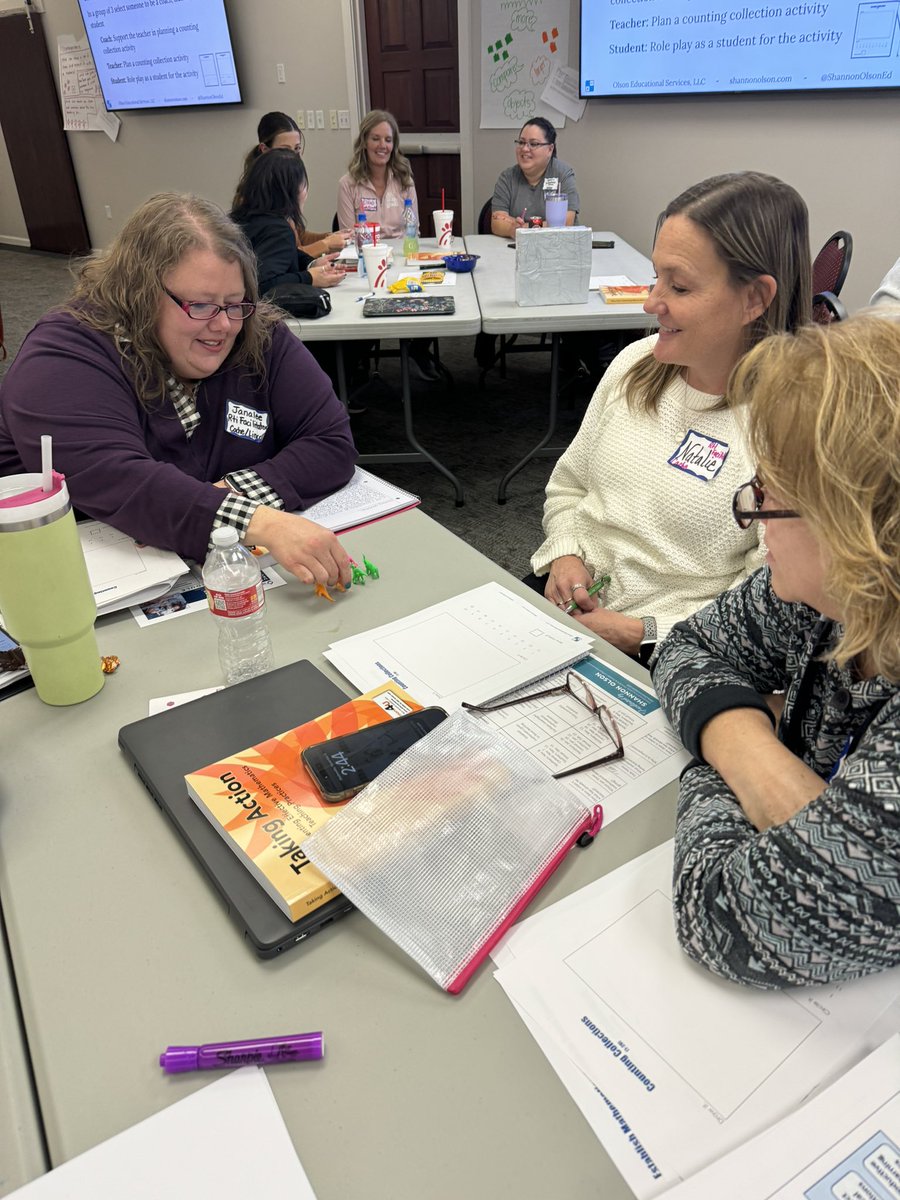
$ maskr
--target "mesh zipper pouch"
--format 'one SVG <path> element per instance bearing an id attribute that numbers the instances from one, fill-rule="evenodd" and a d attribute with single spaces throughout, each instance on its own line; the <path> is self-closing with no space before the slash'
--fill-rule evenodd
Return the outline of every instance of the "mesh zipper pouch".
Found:
<path id="1" fill-rule="evenodd" d="M 461 711 L 454 714 L 397 759 L 322 829 L 307 840 L 303 847 L 308 857 L 352 902 L 447 991 L 459 992 L 477 967 L 577 841 L 596 832 L 603 813 L 586 808 L 503 733 Z"/>

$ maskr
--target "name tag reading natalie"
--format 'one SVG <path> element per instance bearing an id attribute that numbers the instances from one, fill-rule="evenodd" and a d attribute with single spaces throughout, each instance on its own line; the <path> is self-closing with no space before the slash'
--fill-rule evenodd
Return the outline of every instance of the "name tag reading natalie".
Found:
<path id="1" fill-rule="evenodd" d="M 360 198 L 360 206 L 359 211 L 374 212 L 377 208 L 377 199 L 374 197 L 365 196 Z"/>
<path id="2" fill-rule="evenodd" d="M 728 444 L 690 429 L 675 452 L 668 460 L 669 464 L 705 482 L 710 481 L 716 477 L 724 465 L 730 449 Z"/>
<path id="3" fill-rule="evenodd" d="M 225 428 L 228 434 L 258 443 L 262 441 L 268 429 L 269 414 L 235 402 L 227 399 L 226 403 Z"/>

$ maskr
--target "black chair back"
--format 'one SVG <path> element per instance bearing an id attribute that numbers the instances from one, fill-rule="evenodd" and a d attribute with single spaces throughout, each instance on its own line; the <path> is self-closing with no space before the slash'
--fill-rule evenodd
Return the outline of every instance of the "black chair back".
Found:
<path id="1" fill-rule="evenodd" d="M 483 205 L 478 218 L 477 229 L 477 234 L 491 234 L 492 199 L 488 199 Z"/>
<path id="2" fill-rule="evenodd" d="M 848 315 L 847 310 L 842 301 L 832 291 L 825 291 L 814 295 L 812 305 L 812 316 L 814 322 L 826 325 L 839 321 L 846 320 Z"/>

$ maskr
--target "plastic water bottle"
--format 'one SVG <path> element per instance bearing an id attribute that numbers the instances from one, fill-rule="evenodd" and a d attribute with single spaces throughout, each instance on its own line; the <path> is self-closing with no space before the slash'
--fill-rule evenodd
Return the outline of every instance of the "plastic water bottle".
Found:
<path id="1" fill-rule="evenodd" d="M 372 240 L 371 235 L 366 219 L 366 214 L 362 212 L 358 214 L 355 232 L 355 242 L 358 255 L 358 278 L 365 278 L 366 273 L 364 259 L 362 251 L 364 245 L 370 244 Z"/>
<path id="2" fill-rule="evenodd" d="M 213 546 L 203 566 L 202 575 L 210 609 L 218 626 L 219 659 L 227 684 L 248 679 L 271 669 L 275 662 L 266 618 L 265 601 L 260 568 L 254 556 L 239 543 L 237 530 L 232 527 L 221 527 L 212 533 Z"/>
<path id="3" fill-rule="evenodd" d="M 404 202 L 404 236 L 402 250 L 404 257 L 418 253 L 419 249 L 418 234 L 418 224 L 411 198 L 406 198 Z"/>

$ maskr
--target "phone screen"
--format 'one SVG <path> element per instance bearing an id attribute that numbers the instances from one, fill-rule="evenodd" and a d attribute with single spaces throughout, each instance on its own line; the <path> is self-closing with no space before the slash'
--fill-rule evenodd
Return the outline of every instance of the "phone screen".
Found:
<path id="1" fill-rule="evenodd" d="M 348 798 L 372 781 L 396 758 L 445 719 L 447 714 L 442 708 L 434 707 L 413 713 L 309 747 L 301 752 L 303 762 L 325 800 L 334 802 Z"/>

